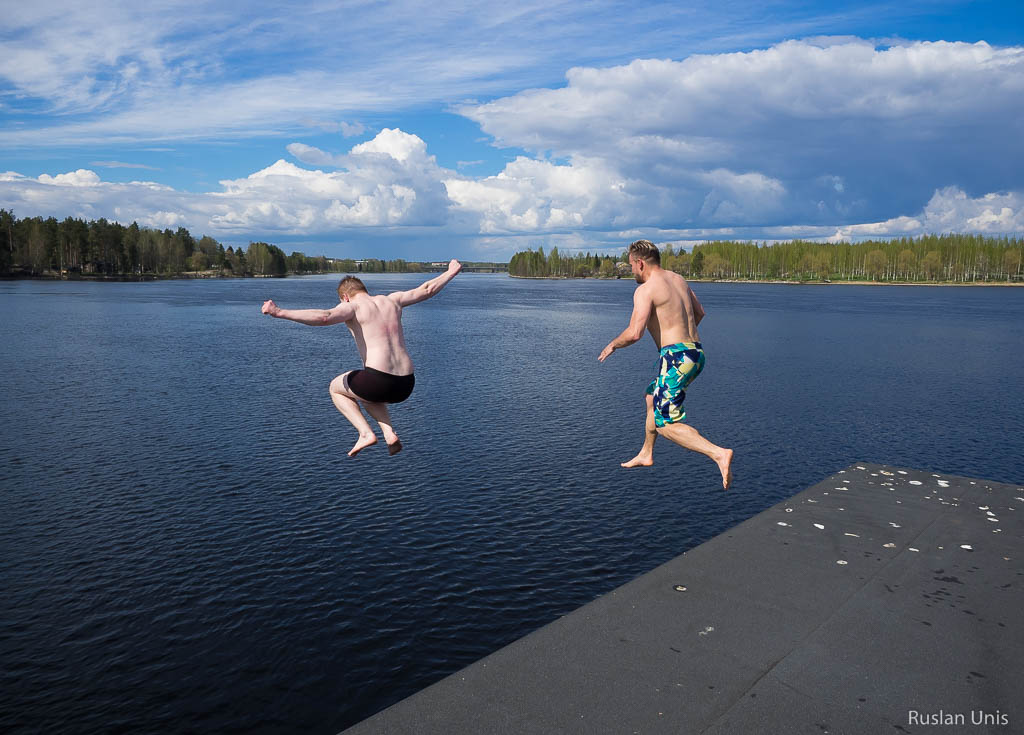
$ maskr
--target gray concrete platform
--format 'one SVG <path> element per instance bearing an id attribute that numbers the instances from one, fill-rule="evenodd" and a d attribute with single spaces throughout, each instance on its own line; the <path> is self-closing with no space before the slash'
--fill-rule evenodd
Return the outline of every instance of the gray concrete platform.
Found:
<path id="1" fill-rule="evenodd" d="M 858 463 L 345 731 L 347 735 L 396 734 L 715 733 L 1024 733 L 1024 487 L 862 463 Z"/>

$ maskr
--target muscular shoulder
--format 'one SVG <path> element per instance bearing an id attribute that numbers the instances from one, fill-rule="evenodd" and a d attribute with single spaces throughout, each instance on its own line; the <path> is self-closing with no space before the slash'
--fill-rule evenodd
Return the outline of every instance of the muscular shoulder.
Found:
<path id="1" fill-rule="evenodd" d="M 677 287 L 681 287 L 685 288 L 687 283 L 684 277 L 673 271 L 664 270 L 662 274 L 666 277 L 667 281 Z"/>
<path id="2" fill-rule="evenodd" d="M 660 271 L 657 275 L 646 282 L 643 286 L 649 288 L 649 298 L 658 304 L 663 303 L 671 299 L 674 293 L 678 293 L 679 289 L 679 282 L 683 280 L 677 274 L 666 271 Z M 685 288 L 685 282 L 682 282 L 683 287 Z"/>
<path id="3" fill-rule="evenodd" d="M 634 302 L 638 303 L 646 301 L 649 302 L 654 301 L 657 288 L 657 284 L 649 280 L 642 284 L 638 285 L 634 292 Z"/>
<path id="4" fill-rule="evenodd" d="M 684 277 L 676 273 L 665 271 L 667 288 L 685 298 L 689 292 L 689 287 L 688 283 Z"/>

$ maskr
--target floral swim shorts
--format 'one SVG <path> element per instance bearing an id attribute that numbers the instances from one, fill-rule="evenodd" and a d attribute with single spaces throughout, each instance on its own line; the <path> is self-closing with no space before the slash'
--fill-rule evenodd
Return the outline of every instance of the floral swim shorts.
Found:
<path id="1" fill-rule="evenodd" d="M 681 342 L 661 347 L 658 363 L 659 374 L 648 386 L 646 393 L 653 396 L 655 423 L 657 427 L 685 420 L 686 416 L 683 405 L 685 397 L 685 389 L 703 370 L 705 363 L 705 355 L 699 342 Z"/>

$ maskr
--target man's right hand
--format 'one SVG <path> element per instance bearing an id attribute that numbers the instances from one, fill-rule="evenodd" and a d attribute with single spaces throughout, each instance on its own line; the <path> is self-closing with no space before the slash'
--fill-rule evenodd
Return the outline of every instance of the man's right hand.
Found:
<path id="1" fill-rule="evenodd" d="M 268 314 L 272 316 L 276 316 L 277 312 L 279 311 L 279 307 L 271 300 L 266 300 L 262 306 L 261 311 L 264 314 Z"/>
<path id="2" fill-rule="evenodd" d="M 448 268 L 448 272 L 452 274 L 453 276 L 458 274 L 462 269 L 462 264 L 456 259 L 452 259 L 449 264 Z"/>

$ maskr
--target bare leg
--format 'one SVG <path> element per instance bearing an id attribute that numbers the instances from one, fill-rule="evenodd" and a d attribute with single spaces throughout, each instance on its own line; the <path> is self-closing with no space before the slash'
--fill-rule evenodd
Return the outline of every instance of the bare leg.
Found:
<path id="1" fill-rule="evenodd" d="M 362 401 L 362 405 L 371 416 L 377 421 L 380 426 L 389 451 L 389 455 L 394 455 L 402 450 L 402 445 L 397 435 L 394 431 L 386 404 L 366 401 Z"/>
<path id="2" fill-rule="evenodd" d="M 331 398 L 337 408 L 349 421 L 359 433 L 357 441 L 347 455 L 354 456 L 363 449 L 377 442 L 377 439 L 360 409 L 356 396 L 348 390 L 347 377 L 349 373 L 345 373 L 335 378 L 330 385 L 330 392 Z"/>
<path id="3" fill-rule="evenodd" d="M 653 448 L 658 435 L 656 428 L 653 409 L 653 395 L 647 394 L 645 398 L 646 407 L 645 436 L 643 445 L 639 453 L 632 459 L 626 462 L 621 463 L 621 466 L 628 468 L 640 466 L 649 466 L 653 465 Z"/>
<path id="4" fill-rule="evenodd" d="M 674 423 L 665 425 L 657 429 L 658 433 L 685 448 L 704 454 L 716 462 L 721 472 L 724 489 L 728 489 L 732 481 L 731 463 L 733 456 L 733 450 L 720 447 L 707 440 L 693 427 L 683 423 Z"/>

